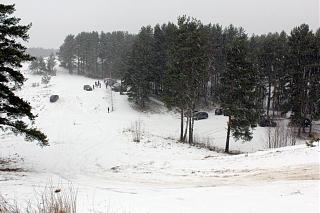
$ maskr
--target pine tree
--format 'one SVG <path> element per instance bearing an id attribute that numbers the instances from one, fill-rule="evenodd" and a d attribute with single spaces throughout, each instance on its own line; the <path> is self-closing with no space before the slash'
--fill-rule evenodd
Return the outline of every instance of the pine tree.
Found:
<path id="1" fill-rule="evenodd" d="M 51 53 L 47 60 L 47 62 L 46 66 L 48 74 L 53 75 L 55 75 L 54 66 L 56 65 L 55 56 L 53 53 Z"/>
<path id="2" fill-rule="evenodd" d="M 153 76 L 153 94 L 157 95 L 158 96 L 160 95 L 162 91 L 164 74 L 166 68 L 167 60 L 166 36 L 166 31 L 165 33 L 166 25 L 163 25 L 161 28 L 159 24 L 154 27 L 154 37 L 155 57 L 155 64 Z"/>
<path id="3" fill-rule="evenodd" d="M 29 66 L 29 69 L 35 74 L 40 74 L 40 68 L 39 63 L 37 59 L 33 59 L 35 60 L 32 60 Z"/>
<path id="4" fill-rule="evenodd" d="M 260 113 L 256 102 L 257 86 L 257 74 L 249 61 L 248 54 L 249 47 L 247 37 L 242 28 L 240 28 L 230 41 L 226 47 L 226 68 L 221 75 L 220 96 L 221 106 L 229 117 L 226 142 L 225 152 L 229 153 L 229 146 L 230 132 L 237 140 L 242 139 L 248 141 L 252 139 L 252 133 L 249 129 L 256 124 Z"/>
<path id="5" fill-rule="evenodd" d="M 128 60 L 128 68 L 125 74 L 124 81 L 125 86 L 129 88 L 128 96 L 136 102 L 140 107 L 144 108 L 149 95 L 150 95 L 150 88 L 149 84 L 152 80 L 152 75 L 154 67 L 154 47 L 153 32 L 152 27 L 148 26 L 146 27 L 142 27 L 134 43 L 130 54 Z"/>
<path id="6" fill-rule="evenodd" d="M 315 76 L 313 89 L 313 93 L 310 94 L 311 97 L 313 97 L 312 103 L 313 107 L 313 118 L 316 119 L 320 119 L 320 28 L 316 31 L 315 36 L 315 50 L 314 55 L 315 53 L 314 61 L 315 65 L 314 66 L 314 76 Z"/>
<path id="7" fill-rule="evenodd" d="M 68 69 L 70 74 L 74 73 L 73 72 L 75 55 L 75 48 L 76 48 L 74 35 L 69 34 L 65 39 L 64 42 L 59 49 L 58 56 L 61 63 L 61 66 L 66 68 Z"/>
<path id="8" fill-rule="evenodd" d="M 40 74 L 47 73 L 47 66 L 45 61 L 43 57 L 38 57 L 37 59 L 39 67 L 39 70 Z"/>
<path id="9" fill-rule="evenodd" d="M 205 39 L 203 26 L 201 22 L 193 18 L 183 16 L 178 18 L 178 24 L 174 39 L 173 45 L 171 48 L 167 75 L 166 86 L 167 86 L 166 99 L 167 104 L 179 107 L 181 111 L 181 127 L 180 140 L 183 140 L 182 136 L 183 134 L 183 112 L 185 109 L 189 112 L 187 114 L 189 118 L 189 143 L 193 143 L 193 128 L 194 124 L 193 113 L 199 101 L 199 96 L 202 89 L 202 84 L 206 78 L 207 56 L 205 50 Z"/>
<path id="10" fill-rule="evenodd" d="M 26 117 L 33 122 L 36 116 L 32 114 L 30 104 L 19 97 L 14 93 L 23 83 L 25 79 L 23 75 L 17 70 L 23 61 L 31 61 L 32 57 L 26 53 L 26 48 L 16 41 L 16 39 L 28 40 L 29 37 L 27 32 L 32 25 L 19 25 L 20 19 L 11 16 L 15 10 L 14 5 L 8 5 L 0 4 L 0 116 L 0 129 L 4 131 L 6 130 L 10 130 L 17 134 L 24 134 L 27 140 L 38 140 L 40 145 L 48 145 L 47 137 L 41 132 L 35 128 L 28 125 L 23 119 Z"/>
<path id="11" fill-rule="evenodd" d="M 223 52 L 223 41 L 222 28 L 219 24 L 213 25 L 210 24 L 206 27 L 209 32 L 207 40 L 206 49 L 208 60 L 207 68 L 209 85 L 204 85 L 208 87 L 203 89 L 207 89 L 210 91 L 204 90 L 202 95 L 203 95 L 205 99 L 205 103 L 207 106 L 209 100 L 207 100 L 207 98 L 214 102 L 218 102 L 218 98 L 217 89 L 218 88 L 220 75 L 224 67 Z"/>
<path id="12" fill-rule="evenodd" d="M 292 124 L 298 126 L 298 137 L 301 133 L 301 129 L 303 126 L 305 118 L 307 118 L 308 114 L 308 103 L 310 99 L 308 97 L 309 91 L 308 86 L 310 83 L 311 78 L 310 77 L 312 69 L 310 69 L 310 64 L 312 64 L 315 43 L 313 34 L 310 30 L 308 25 L 304 24 L 300 26 L 293 29 L 289 38 L 290 56 L 290 82 L 290 89 L 289 104 L 291 107 L 292 114 L 291 119 Z"/>
<path id="13" fill-rule="evenodd" d="M 266 86 L 267 96 L 267 105 L 266 114 L 269 119 L 270 114 L 271 102 L 273 98 L 272 93 L 272 88 L 275 88 L 275 81 L 277 69 L 276 64 L 277 58 L 276 54 L 277 42 L 277 36 L 278 35 L 269 33 L 264 39 L 261 45 L 261 49 L 259 53 L 260 64 L 260 68 L 262 69 L 264 81 Z"/>

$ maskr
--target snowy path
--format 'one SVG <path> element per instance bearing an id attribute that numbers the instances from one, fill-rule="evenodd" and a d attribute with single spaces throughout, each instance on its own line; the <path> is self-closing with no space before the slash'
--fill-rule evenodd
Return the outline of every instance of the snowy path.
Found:
<path id="1" fill-rule="evenodd" d="M 0 157 L 13 159 L 7 164 L 3 164 L 2 167 L 15 168 L 23 168 L 21 172 L 0 172 L 0 193 L 8 196 L 31 197 L 34 189 L 40 189 L 51 181 L 66 186 L 70 180 L 79 190 L 79 198 L 80 212 L 93 211 L 93 206 L 101 210 L 107 201 L 113 209 L 109 212 L 197 212 L 256 212 L 276 212 L 290 204 L 290 211 L 285 208 L 285 212 L 318 212 L 319 204 L 316 200 L 319 196 L 319 147 L 307 148 L 303 145 L 273 150 L 232 156 L 193 147 L 183 144 L 176 143 L 174 139 L 179 134 L 179 115 L 163 110 L 159 113 L 143 113 L 135 111 L 125 97 L 114 92 L 114 112 L 107 114 L 107 108 L 110 104 L 110 91 L 102 87 L 90 92 L 82 90 L 84 84 L 93 84 L 94 80 L 77 76 L 71 76 L 61 72 L 51 80 L 49 87 L 31 87 L 32 82 L 40 82 L 40 76 L 30 76 L 20 94 L 32 104 L 38 117 L 36 123 L 49 136 L 50 146 L 42 149 L 34 144 L 24 142 L 23 138 L 5 134 L 1 135 Z M 226 117 L 210 115 L 210 119 L 196 123 L 196 132 L 204 138 L 210 138 L 218 145 L 224 143 Z M 254 140 L 246 144 L 232 141 L 231 146 L 240 148 L 245 151 L 252 151 L 264 148 L 263 141 L 265 136 L 261 128 L 256 131 Z M 144 132 L 142 142 L 134 144 L 130 130 L 132 124 L 139 119 L 142 123 Z M 58 94 L 61 98 L 53 104 L 48 102 L 50 94 Z M 230 199 L 234 199 L 234 206 L 223 206 Z M 275 203 L 273 207 L 265 205 L 266 201 Z M 94 205 L 84 205 L 93 200 L 97 201 Z M 248 198 L 253 202 L 247 205 Z"/>

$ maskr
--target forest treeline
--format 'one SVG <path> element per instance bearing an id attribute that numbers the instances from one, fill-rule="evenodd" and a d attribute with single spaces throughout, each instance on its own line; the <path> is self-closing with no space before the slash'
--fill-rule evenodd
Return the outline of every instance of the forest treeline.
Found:
<path id="1" fill-rule="evenodd" d="M 96 32 L 82 32 L 77 35 L 67 35 L 58 53 L 61 65 L 67 68 L 69 72 L 96 78 L 113 77 L 120 79 L 129 97 L 143 108 L 151 95 L 165 102 L 168 107 L 177 108 L 181 113 L 181 128 L 180 141 L 186 141 L 186 132 L 189 132 L 188 141 L 193 143 L 193 112 L 202 107 L 216 105 L 220 106 L 229 117 L 227 139 L 228 144 L 230 132 L 238 139 L 251 140 L 252 134 L 251 129 L 262 115 L 269 117 L 291 112 L 291 123 L 297 126 L 300 132 L 306 118 L 313 120 L 319 118 L 320 108 L 320 30 L 313 32 L 306 23 L 292 29 L 289 35 L 284 32 L 248 36 L 243 28 L 233 26 L 223 27 L 218 24 L 203 25 L 199 20 L 181 15 L 178 19 L 177 24 L 171 23 L 160 25 L 142 27 L 138 35 L 132 35 L 125 32 L 100 33 Z M 189 118 L 184 127 L 184 118 L 185 114 Z"/>
<path id="2" fill-rule="evenodd" d="M 55 49 L 49 49 L 38 47 L 31 47 L 26 50 L 27 53 L 34 57 L 48 57 L 52 54 L 54 54 L 58 51 Z"/>
<path id="3" fill-rule="evenodd" d="M 100 34 L 97 32 L 82 32 L 75 36 L 73 35 L 69 35 L 65 38 L 64 42 L 60 48 L 58 54 L 61 65 L 69 70 L 69 72 L 96 78 L 110 77 L 111 73 L 113 78 L 121 78 L 126 68 L 125 59 L 133 44 L 135 36 L 126 32 L 118 31 L 117 32 L 107 33 L 101 32 Z"/>

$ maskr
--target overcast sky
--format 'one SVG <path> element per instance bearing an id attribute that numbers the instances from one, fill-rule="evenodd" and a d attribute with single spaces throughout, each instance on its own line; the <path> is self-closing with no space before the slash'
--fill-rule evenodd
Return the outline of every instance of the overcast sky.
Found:
<path id="1" fill-rule="evenodd" d="M 314 30 L 319 28 L 319 14 L 320 9 L 319 0 L 1 0 L 1 2 L 16 4 L 16 16 L 21 18 L 24 24 L 32 22 L 33 25 L 30 31 L 30 39 L 27 46 L 32 47 L 59 48 L 67 34 L 76 34 L 82 31 L 103 31 L 107 32 L 121 30 L 137 33 L 142 26 L 166 23 L 170 21 L 176 23 L 177 16 L 185 14 L 199 19 L 204 23 L 218 23 L 224 26 L 231 24 L 244 27 L 248 34 L 259 34 L 284 30 L 288 33 L 295 26 L 306 23 Z"/>

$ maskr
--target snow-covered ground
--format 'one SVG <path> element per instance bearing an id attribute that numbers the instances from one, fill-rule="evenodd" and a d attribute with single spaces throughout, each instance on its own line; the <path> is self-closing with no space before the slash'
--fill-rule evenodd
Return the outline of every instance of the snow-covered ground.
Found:
<path id="1" fill-rule="evenodd" d="M 0 159 L 6 159 L 10 162 L 0 164 L 0 168 L 21 168 L 16 172 L 0 172 L 0 194 L 10 198 L 26 201 L 34 196 L 34 192 L 49 184 L 60 184 L 63 190 L 71 182 L 78 191 L 78 212 L 198 212 L 306 212 L 310 213 L 319 212 L 319 146 L 311 148 L 302 144 L 292 147 L 261 151 L 265 149 L 267 137 L 264 128 L 259 127 L 254 131 L 254 140 L 246 143 L 231 141 L 231 149 L 246 153 L 238 155 L 227 155 L 175 142 L 180 128 L 179 114 L 167 111 L 161 104 L 157 111 L 141 112 L 134 109 L 125 97 L 113 92 L 114 111 L 108 114 L 106 108 L 111 107 L 110 90 L 103 86 L 87 92 L 82 89 L 84 84 L 93 85 L 95 80 L 79 76 L 72 76 L 60 70 L 47 86 L 31 87 L 32 83 L 41 81 L 40 77 L 26 74 L 28 79 L 19 94 L 30 102 L 38 116 L 36 123 L 49 137 L 50 146 L 42 148 L 32 143 L 24 142 L 24 138 L 5 133 L 0 135 Z M 207 120 L 196 121 L 195 132 L 198 140 L 209 141 L 211 145 L 224 148 L 227 118 L 223 116 L 216 116 L 211 112 Z M 142 141 L 138 143 L 133 142 L 131 130 L 137 121 L 141 122 L 143 132 Z M 49 95 L 58 94 L 61 98 L 55 103 L 49 103 Z"/>

